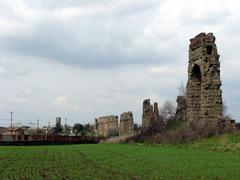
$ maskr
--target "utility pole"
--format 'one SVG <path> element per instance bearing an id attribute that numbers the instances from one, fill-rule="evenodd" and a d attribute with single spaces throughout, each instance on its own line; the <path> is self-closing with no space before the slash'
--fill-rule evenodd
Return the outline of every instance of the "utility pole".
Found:
<path id="1" fill-rule="evenodd" d="M 39 129 L 39 119 L 37 119 L 37 129 Z"/>
<path id="2" fill-rule="evenodd" d="M 65 128 L 67 124 L 66 125 L 67 121 L 67 118 L 65 118 Z"/>
<path id="3" fill-rule="evenodd" d="M 48 121 L 48 128 L 50 128 L 50 121 Z"/>
<path id="4" fill-rule="evenodd" d="M 13 120 L 13 112 L 9 112 L 11 113 L 11 134 L 13 130 L 12 122 Z"/>

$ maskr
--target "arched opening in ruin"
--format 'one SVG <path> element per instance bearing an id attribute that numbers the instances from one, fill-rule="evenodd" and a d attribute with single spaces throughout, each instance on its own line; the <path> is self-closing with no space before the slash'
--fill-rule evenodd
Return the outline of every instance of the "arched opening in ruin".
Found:
<path id="1" fill-rule="evenodd" d="M 192 98 L 191 103 L 191 109 L 193 114 L 192 114 L 195 119 L 198 120 L 200 119 L 201 105 L 201 88 L 202 80 L 201 71 L 200 67 L 196 64 L 195 63 L 192 70 L 190 79 L 191 79 L 190 87 L 189 87 L 192 95 L 191 98 Z"/>
<path id="2" fill-rule="evenodd" d="M 201 70 L 199 66 L 195 64 L 192 70 L 191 78 L 195 80 L 196 82 L 201 83 Z"/>
<path id="3" fill-rule="evenodd" d="M 210 55 L 212 54 L 213 47 L 211 46 L 207 46 L 207 54 Z"/>

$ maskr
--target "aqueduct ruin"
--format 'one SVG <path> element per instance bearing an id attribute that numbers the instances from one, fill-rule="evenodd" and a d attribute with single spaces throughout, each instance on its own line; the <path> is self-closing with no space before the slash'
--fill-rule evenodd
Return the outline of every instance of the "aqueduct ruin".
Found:
<path id="1" fill-rule="evenodd" d="M 217 51 L 217 47 L 215 43 L 215 36 L 211 33 L 206 34 L 201 32 L 200 34 L 191 39 L 190 38 L 189 57 L 188 75 L 187 90 L 187 121 L 189 126 L 193 125 L 199 127 L 210 127 L 218 122 L 218 120 L 222 115 L 222 92 L 220 88 L 221 84 L 220 75 L 220 68 L 219 55 Z"/>

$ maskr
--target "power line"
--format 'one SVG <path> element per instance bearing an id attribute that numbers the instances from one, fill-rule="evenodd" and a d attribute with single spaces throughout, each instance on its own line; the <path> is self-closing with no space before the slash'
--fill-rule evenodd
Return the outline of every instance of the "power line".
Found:
<path id="1" fill-rule="evenodd" d="M 32 122 L 28 124 L 33 124 L 37 125 L 38 130 L 39 129 L 40 121 L 38 118 L 36 123 L 32 123 Z"/>
<path id="2" fill-rule="evenodd" d="M 13 116 L 13 112 L 11 112 L 11 134 L 13 130 L 12 127 L 13 129 L 12 124 Z"/>

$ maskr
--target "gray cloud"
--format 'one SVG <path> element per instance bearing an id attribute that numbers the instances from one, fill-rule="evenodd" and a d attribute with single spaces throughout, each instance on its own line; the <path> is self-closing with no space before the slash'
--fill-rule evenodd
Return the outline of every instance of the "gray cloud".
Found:
<path id="1" fill-rule="evenodd" d="M 205 0 L 200 2 L 185 0 L 181 1 L 129 0 L 114 1 L 102 0 L 64 0 L 20 1 L 2 0 L 0 4 L 0 84 L 4 84 L 0 91 L 1 97 L 0 114 L 6 114 L 13 109 L 23 119 L 29 121 L 39 115 L 43 119 L 54 119 L 55 115 L 71 116 L 72 122 L 77 121 L 88 122 L 98 115 L 113 114 L 118 114 L 124 111 L 132 110 L 138 123 L 141 119 L 141 106 L 143 98 L 149 98 L 160 103 L 168 99 L 174 101 L 177 94 L 177 87 L 181 81 L 186 82 L 187 74 L 189 39 L 202 31 L 208 32 L 212 31 L 216 35 L 220 56 L 223 84 L 223 97 L 229 107 L 229 112 L 233 117 L 240 118 L 237 108 L 239 104 L 237 89 L 240 87 L 238 74 L 240 54 L 237 49 L 240 45 L 240 37 L 238 31 L 240 27 L 240 4 L 237 0 L 209 1 Z M 63 103 L 55 103 L 63 97 L 68 100 Z M 27 94 L 22 92 L 29 92 L 34 89 L 33 93 Z"/>
<path id="2" fill-rule="evenodd" d="M 157 8 L 148 9 L 154 4 L 152 3 L 146 3 L 146 1 L 142 1 L 136 6 L 132 3 L 124 3 L 129 6 L 123 7 L 120 3 L 116 5 L 113 3 L 109 5 L 110 11 L 106 13 L 105 11 L 98 13 L 90 12 L 93 11 L 95 6 L 93 5 L 93 10 L 89 10 L 90 15 L 85 16 L 77 15 L 71 19 L 67 18 L 61 18 L 49 15 L 43 18 L 40 16 L 37 22 L 29 22 L 30 26 L 32 26 L 30 32 L 21 32 L 8 35 L 1 37 L 1 41 L 4 42 L 4 52 L 10 51 L 11 54 L 38 57 L 42 57 L 67 64 L 77 65 L 90 68 L 116 66 L 127 64 L 149 64 L 153 63 L 166 62 L 171 58 L 171 54 L 166 51 L 156 47 L 147 46 L 147 39 L 140 39 L 144 37 L 144 29 L 148 21 L 151 21 L 151 16 Z M 165 40 L 158 38 L 159 43 L 165 44 Z M 139 39 L 143 45 L 142 47 L 137 44 Z M 108 8 L 104 2 L 104 8 Z M 75 10 L 70 9 L 70 13 L 71 15 L 71 10 L 75 12 Z"/>

